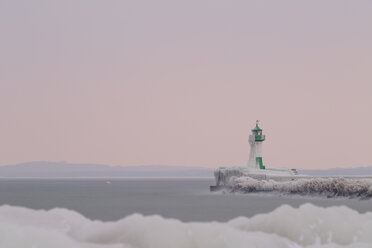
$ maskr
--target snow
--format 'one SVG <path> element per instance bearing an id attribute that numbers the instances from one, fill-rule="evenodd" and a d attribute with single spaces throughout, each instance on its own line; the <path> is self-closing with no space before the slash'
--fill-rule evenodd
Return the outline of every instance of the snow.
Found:
<path id="1" fill-rule="evenodd" d="M 44 248 L 75 247 L 92 248 L 160 248 L 168 247 L 187 248 L 220 248 L 267 247 L 290 248 L 307 247 L 311 248 L 320 247 L 324 248 L 349 247 L 355 248 L 364 247 L 372 247 L 372 212 L 362 214 L 343 206 L 339 207 L 323 208 L 308 204 L 296 208 L 284 205 L 270 213 L 257 215 L 251 218 L 240 217 L 225 223 L 211 222 L 202 223 L 198 222 L 185 223 L 175 219 L 167 219 L 160 216 L 143 216 L 139 214 L 130 215 L 120 220 L 113 222 L 92 221 L 73 211 L 65 209 L 53 209 L 48 211 L 27 209 L 22 207 L 0 206 L 0 247 L 13 248 L 27 247 Z"/>

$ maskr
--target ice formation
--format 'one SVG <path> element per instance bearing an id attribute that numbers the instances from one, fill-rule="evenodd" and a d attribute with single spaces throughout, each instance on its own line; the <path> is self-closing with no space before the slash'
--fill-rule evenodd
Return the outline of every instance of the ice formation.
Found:
<path id="1" fill-rule="evenodd" d="M 313 195 L 323 195 L 329 197 L 335 197 L 339 196 L 346 197 L 351 197 L 368 198 L 372 197 L 372 179 L 362 178 L 352 178 L 354 179 L 340 177 L 328 178 L 302 178 L 290 181 L 258 180 L 250 177 L 231 177 L 229 183 L 233 191 L 248 192 L 276 192 L 292 194 Z"/>
<path id="2" fill-rule="evenodd" d="M 73 211 L 62 209 L 55 209 L 47 211 L 39 210 L 34 210 L 18 207 L 0 206 L 0 247 L 13 248 L 29 247 L 46 248 L 145 248 L 163 248 L 167 247 L 188 248 L 241 248 L 251 247 L 262 248 L 266 247 L 291 248 L 307 247 L 312 248 L 334 248 L 349 247 L 353 248 L 372 247 L 372 212 L 361 214 L 346 207 L 333 207 L 327 208 L 317 207 L 306 203 L 297 209 L 286 205 L 280 207 L 270 213 L 257 215 L 251 218 L 240 217 L 225 223 L 210 222 L 204 223 L 185 223 L 175 219 L 166 219 L 159 216 L 144 216 L 136 214 L 124 218 L 115 222 L 103 222 L 90 220 Z"/>

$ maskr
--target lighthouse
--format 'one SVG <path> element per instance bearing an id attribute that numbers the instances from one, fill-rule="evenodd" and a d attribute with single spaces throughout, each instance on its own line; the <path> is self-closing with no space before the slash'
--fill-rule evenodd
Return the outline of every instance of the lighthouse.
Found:
<path id="1" fill-rule="evenodd" d="M 247 164 L 248 168 L 257 169 L 265 169 L 265 166 L 263 165 L 262 152 L 262 143 L 265 139 L 265 135 L 262 134 L 262 130 L 258 125 L 259 121 L 257 119 L 256 124 L 256 125 L 253 130 L 252 128 L 252 133 L 249 137 L 250 150 L 249 159 Z"/>
<path id="2" fill-rule="evenodd" d="M 301 178 L 307 178 L 307 176 L 299 176 L 296 169 L 282 168 L 272 168 L 264 166 L 263 162 L 262 153 L 262 144 L 265 139 L 265 135 L 263 135 L 262 130 L 259 126 L 259 120 L 256 121 L 256 126 L 251 130 L 252 132 L 248 139 L 250 146 L 250 152 L 248 161 L 247 166 L 229 167 L 220 167 L 215 170 L 214 174 L 216 185 L 209 186 L 211 191 L 215 191 L 225 187 L 234 187 L 230 184 L 236 180 L 231 178 L 244 177 L 248 178 L 252 178 L 258 180 L 292 181 Z"/>

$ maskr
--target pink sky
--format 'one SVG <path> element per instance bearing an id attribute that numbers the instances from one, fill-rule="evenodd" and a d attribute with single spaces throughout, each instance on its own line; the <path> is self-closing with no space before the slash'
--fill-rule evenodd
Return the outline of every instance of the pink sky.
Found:
<path id="1" fill-rule="evenodd" d="M 249 152 L 248 136 L 257 119 L 261 120 L 261 126 L 267 136 L 263 146 L 264 162 L 268 167 L 321 168 L 366 166 L 372 163 L 372 1 L 218 1 L 92 1 L 9 1 L 0 1 L 0 165 L 39 160 L 111 164 L 116 165 L 147 165 L 151 164 L 190 165 L 210 167 L 246 164 Z"/>

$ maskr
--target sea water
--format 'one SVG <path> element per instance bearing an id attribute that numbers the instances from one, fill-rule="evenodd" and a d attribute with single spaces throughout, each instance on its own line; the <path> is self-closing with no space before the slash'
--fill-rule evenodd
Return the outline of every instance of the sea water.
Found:
<path id="1" fill-rule="evenodd" d="M 64 208 L 73 210 L 93 220 L 114 221 L 135 213 L 146 215 L 160 215 L 167 218 L 173 218 L 188 222 L 193 221 L 207 222 L 212 221 L 227 221 L 240 216 L 251 217 L 257 214 L 270 212 L 284 204 L 296 207 L 306 203 L 324 207 L 344 205 L 361 213 L 372 211 L 372 200 L 365 200 L 342 198 L 334 198 L 280 195 L 276 194 L 234 194 L 219 192 L 209 192 L 209 186 L 214 184 L 214 179 L 47 179 L 0 179 L 0 205 L 22 206 L 33 209 L 41 209 Z"/>

